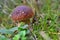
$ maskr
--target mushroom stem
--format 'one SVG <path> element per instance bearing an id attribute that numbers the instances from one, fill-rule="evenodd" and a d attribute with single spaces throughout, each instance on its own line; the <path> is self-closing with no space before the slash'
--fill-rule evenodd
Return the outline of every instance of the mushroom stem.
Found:
<path id="1" fill-rule="evenodd" d="M 18 23 L 17 26 L 20 27 L 20 23 Z"/>

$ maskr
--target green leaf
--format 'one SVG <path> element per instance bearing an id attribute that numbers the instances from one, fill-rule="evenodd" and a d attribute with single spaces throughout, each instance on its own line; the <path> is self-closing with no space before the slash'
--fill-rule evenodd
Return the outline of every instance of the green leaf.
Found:
<path id="1" fill-rule="evenodd" d="M 0 35 L 0 40 L 8 40 L 8 38 L 4 37 L 6 36 Z"/>
<path id="2" fill-rule="evenodd" d="M 2 34 L 12 34 L 12 31 L 10 31 L 6 29 L 1 29 L 0 32 Z"/>
<path id="3" fill-rule="evenodd" d="M 20 36 L 23 37 L 26 35 L 26 31 L 25 30 L 20 32 Z"/>
<path id="4" fill-rule="evenodd" d="M 18 34 L 14 36 L 13 39 L 14 40 L 19 40 L 20 36 L 19 34 Z"/>
<path id="5" fill-rule="evenodd" d="M 26 25 L 28 24 L 24 25 L 18 28 L 19 31 L 26 30 L 27 30 L 28 25 Z"/>

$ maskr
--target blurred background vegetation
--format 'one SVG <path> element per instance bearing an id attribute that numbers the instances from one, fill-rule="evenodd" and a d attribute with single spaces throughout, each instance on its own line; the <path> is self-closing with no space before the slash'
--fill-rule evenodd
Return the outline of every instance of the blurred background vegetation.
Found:
<path id="1" fill-rule="evenodd" d="M 9 32 L 11 32 L 9 31 L 9 32 L 8 31 L 6 31 L 6 28 L 7 30 L 11 29 L 12 31 L 17 28 L 12 29 L 13 27 L 16 27 L 12 20 L 11 20 L 10 15 L 14 8 L 21 5 L 27 5 L 30 6 L 33 10 L 35 14 L 35 17 L 36 17 L 36 22 L 33 25 L 32 27 L 33 27 L 33 33 L 35 33 L 37 40 L 60 40 L 60 0 L 0 0 L 0 36 L 2 36 L 0 37 L 1 40 L 5 40 L 5 39 L 1 39 L 1 37 L 5 38 L 6 37 L 8 40 L 10 35 L 11 36 Z M 6 33 L 5 37 L 4 37 L 4 34 L 3 35 L 1 35 L 2 33 Z M 9 35 L 7 36 L 7 33 L 9 34 Z M 11 33 L 12 35 L 14 35 Z M 14 38 L 12 37 L 12 38 Z M 7 33 L 6 32 L 7 32 Z M 10 40 L 11 40 L 11 39 Z"/>

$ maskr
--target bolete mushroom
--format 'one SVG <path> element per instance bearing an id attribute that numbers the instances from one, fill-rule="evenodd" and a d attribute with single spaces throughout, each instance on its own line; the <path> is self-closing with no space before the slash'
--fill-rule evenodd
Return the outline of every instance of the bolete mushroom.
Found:
<path id="1" fill-rule="evenodd" d="M 30 24 L 30 18 L 34 17 L 34 14 L 33 11 L 31 7 L 25 5 L 22 5 L 22 6 L 18 6 L 12 11 L 11 17 L 14 22 L 18 22 L 18 24 L 19 24 L 19 22 L 23 22 L 27 24 Z M 32 33 L 33 30 L 32 28 L 30 25 L 28 25 L 29 26 L 28 28 L 29 28 L 30 32 Z M 19 25 L 18 25 L 19 26 Z"/>
<path id="2" fill-rule="evenodd" d="M 30 22 L 30 17 L 31 19 L 34 15 L 33 11 L 31 7 L 24 5 L 20 5 L 22 6 L 17 6 L 12 12 L 11 17 L 14 22 L 23 22 L 29 24 Z"/>

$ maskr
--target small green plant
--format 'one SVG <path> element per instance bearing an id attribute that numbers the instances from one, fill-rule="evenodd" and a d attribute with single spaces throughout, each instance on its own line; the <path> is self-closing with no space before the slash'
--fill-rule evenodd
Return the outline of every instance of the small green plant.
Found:
<path id="1" fill-rule="evenodd" d="M 18 40 L 19 39 L 24 40 L 28 39 L 26 37 L 26 35 L 28 31 L 28 29 L 26 27 L 29 25 L 23 25 L 25 24 L 21 22 L 20 25 L 20 27 L 18 29 L 18 34 L 16 34 L 13 38 L 13 40 Z"/>

